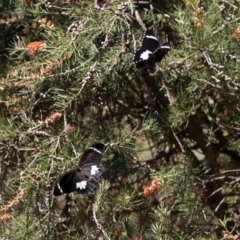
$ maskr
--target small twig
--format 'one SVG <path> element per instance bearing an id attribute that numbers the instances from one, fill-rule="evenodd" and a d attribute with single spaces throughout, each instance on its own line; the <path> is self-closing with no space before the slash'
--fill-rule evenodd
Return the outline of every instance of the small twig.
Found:
<path id="1" fill-rule="evenodd" d="M 91 58 L 87 60 L 87 61 L 80 65 L 72 69 L 68 70 L 67 70 L 64 72 L 59 73 L 50 75 L 48 75 L 48 77 L 52 77 L 66 75 L 72 73 L 76 71 L 80 68 L 81 68 L 93 59 L 94 58 Z"/>
<path id="2" fill-rule="evenodd" d="M 217 212 L 220 207 L 224 202 L 226 198 L 225 196 L 220 202 L 216 208 L 215 208 L 214 212 Z"/>
<path id="3" fill-rule="evenodd" d="M 68 127 L 66 113 L 66 109 L 64 109 L 64 115 L 63 113 L 64 121 L 64 128 L 63 132 L 67 142 L 70 144 L 74 152 L 75 156 L 79 156 L 78 155 L 75 148 L 70 139 L 68 133 Z"/>
<path id="4" fill-rule="evenodd" d="M 68 127 L 66 115 L 66 109 L 64 109 L 64 116 L 63 114 L 64 120 L 64 130 L 63 131 L 65 134 L 66 141 L 69 143 L 71 143 L 71 142 L 68 135 Z"/>
<path id="5" fill-rule="evenodd" d="M 230 170 L 227 170 L 223 171 L 220 173 L 219 173 L 209 176 L 209 179 L 215 178 L 214 179 L 217 177 L 220 177 L 222 175 L 235 172 L 240 172 L 240 169 L 234 169 Z M 209 181 L 211 180 L 207 180 L 205 181 Z"/>
<path id="6" fill-rule="evenodd" d="M 42 136 L 51 137 L 51 135 L 45 131 L 39 131 L 35 130 L 31 131 L 31 128 L 30 131 L 29 131 L 26 133 L 38 136 Z"/>
<path id="7" fill-rule="evenodd" d="M 202 81 L 214 87 L 221 89 L 222 88 L 218 85 L 215 85 L 204 79 L 197 79 L 198 81 Z"/>
<path id="8" fill-rule="evenodd" d="M 170 93 L 162 77 L 162 84 L 164 89 L 165 89 L 167 97 L 169 101 L 169 106 L 170 106 L 177 100 L 175 99 L 174 98 Z"/>
<path id="9" fill-rule="evenodd" d="M 20 172 L 20 173 L 21 178 L 24 174 L 29 168 L 29 166 L 30 168 L 33 164 L 38 158 L 39 152 L 34 158 L 30 164 L 28 164 L 28 165 L 25 169 L 25 170 Z"/>
<path id="10" fill-rule="evenodd" d="M 98 0 L 94 0 L 94 8 L 100 9 L 98 8 L 100 8 L 98 4 Z"/>
<path id="11" fill-rule="evenodd" d="M 44 216 L 46 217 L 42 217 L 41 214 L 39 207 L 38 201 L 39 195 L 38 197 L 38 192 L 36 195 L 36 203 L 37 213 L 38 213 L 37 215 L 40 228 L 41 229 L 43 234 L 44 234 L 45 238 L 48 239 L 48 237 L 46 231 L 45 231 L 43 226 L 41 222 L 42 222 L 42 220 L 48 216 L 49 212 Z"/>
<path id="12" fill-rule="evenodd" d="M 219 176 L 214 178 L 207 180 L 209 179 L 204 180 L 204 182 L 208 183 L 213 182 L 218 180 L 222 180 L 226 178 L 226 176 Z"/>
<path id="13" fill-rule="evenodd" d="M 51 89 L 50 87 L 45 93 L 41 93 L 39 98 L 33 103 L 31 108 L 30 111 L 30 115 L 32 115 L 34 107 L 38 104 L 38 102 L 45 98 Z"/>
<path id="14" fill-rule="evenodd" d="M 185 153 L 185 151 L 179 139 L 174 131 L 172 130 L 173 135 L 175 138 L 177 142 L 181 149 L 182 153 Z"/>
<path id="15" fill-rule="evenodd" d="M 134 11 L 136 19 L 144 31 L 148 30 L 147 29 L 140 16 L 137 10 L 135 8 L 135 11 Z"/>
<path id="16" fill-rule="evenodd" d="M 217 189 L 208 196 L 208 198 L 212 197 L 214 195 L 218 192 L 222 190 L 224 190 L 222 189 L 226 186 L 224 184 L 223 186 Z"/>
<path id="17" fill-rule="evenodd" d="M 111 239 L 106 232 L 103 227 L 99 220 L 97 218 L 95 213 L 93 211 L 93 219 L 96 224 L 98 230 L 99 229 L 101 231 L 108 240 L 112 240 Z"/>

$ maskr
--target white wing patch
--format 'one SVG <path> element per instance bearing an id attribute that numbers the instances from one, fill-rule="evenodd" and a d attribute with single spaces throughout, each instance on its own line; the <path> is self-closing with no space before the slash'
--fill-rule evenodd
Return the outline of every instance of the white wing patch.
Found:
<path id="1" fill-rule="evenodd" d="M 157 41 L 159 40 L 154 36 L 148 35 L 144 36 L 147 38 L 153 39 Z"/>
<path id="2" fill-rule="evenodd" d="M 144 51 L 140 56 L 141 60 L 145 60 L 149 59 L 149 55 L 153 53 L 152 52 L 148 50 Z"/>
<path id="3" fill-rule="evenodd" d="M 103 153 L 99 150 L 93 147 L 88 148 L 91 149 L 100 154 L 101 154 Z"/>
<path id="4" fill-rule="evenodd" d="M 58 181 L 57 186 L 58 188 L 63 195 L 64 193 L 61 187 L 60 186 L 59 182 Z"/>
<path id="5" fill-rule="evenodd" d="M 99 169 L 96 165 L 92 165 L 94 166 L 91 166 L 91 173 L 90 171 L 91 175 L 95 175 L 99 170 Z"/>
<path id="6" fill-rule="evenodd" d="M 85 181 L 77 182 L 76 185 L 77 190 L 79 187 L 80 190 L 85 189 L 86 189 L 87 183 L 86 179 Z"/>
<path id="7" fill-rule="evenodd" d="M 162 49 L 170 49 L 170 46 L 165 46 L 163 45 L 159 48 Z"/>

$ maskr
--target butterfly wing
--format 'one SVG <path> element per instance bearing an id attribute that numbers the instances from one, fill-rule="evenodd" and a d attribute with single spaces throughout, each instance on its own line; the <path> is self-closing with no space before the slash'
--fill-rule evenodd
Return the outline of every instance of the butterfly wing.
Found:
<path id="1" fill-rule="evenodd" d="M 75 191 L 80 194 L 93 193 L 94 191 L 95 185 L 93 182 L 89 181 L 89 179 L 83 172 L 76 170 L 72 170 L 67 173 L 66 173 L 59 179 L 54 188 L 53 194 L 54 196 L 58 196 L 63 194 L 67 194 L 72 192 Z"/>
<path id="2" fill-rule="evenodd" d="M 58 196 L 64 194 L 70 193 L 70 192 L 74 191 L 73 183 L 75 170 L 72 170 L 66 173 L 59 179 L 55 185 L 53 192 L 54 197 L 55 196 Z"/>
<path id="3" fill-rule="evenodd" d="M 87 177 L 93 180 L 91 181 L 98 182 L 99 182 L 100 178 L 104 171 L 104 168 L 102 164 L 101 163 L 97 164 L 93 163 L 87 163 L 89 164 L 85 164 L 81 166 L 81 171 L 86 175 L 84 176 L 89 176 Z"/>
<path id="4" fill-rule="evenodd" d="M 82 165 L 86 164 L 90 162 L 90 163 L 94 162 L 96 164 L 100 163 L 102 157 L 102 153 L 104 148 L 104 145 L 101 143 L 97 143 L 93 145 L 84 152 L 79 161 L 79 168 Z"/>
<path id="5" fill-rule="evenodd" d="M 58 196 L 62 194 L 66 194 L 75 191 L 80 194 L 90 193 L 94 192 L 95 185 L 99 180 L 104 171 L 103 165 L 101 164 L 102 152 L 104 148 L 104 144 L 98 143 L 93 145 L 89 149 L 84 152 L 79 161 L 79 165 L 76 170 L 72 170 L 66 173 L 60 178 L 54 188 L 53 192 L 54 196 Z"/>
<path id="6" fill-rule="evenodd" d="M 94 182 L 98 182 L 100 179 L 100 178 L 104 171 L 104 168 L 102 164 L 101 165 L 102 154 L 104 147 L 105 146 L 101 143 L 98 143 L 93 145 L 86 151 L 85 151 L 80 159 L 79 163 L 79 167 L 85 175 L 92 179 Z"/>
<path id="7" fill-rule="evenodd" d="M 142 68 L 148 65 L 148 61 L 151 56 L 152 56 L 152 52 L 146 49 L 141 49 L 137 50 L 134 56 L 133 62 L 134 61 L 135 63 L 137 68 Z"/>
<path id="8" fill-rule="evenodd" d="M 158 40 L 153 33 L 153 31 L 151 30 L 146 30 L 146 31 L 143 38 L 142 43 L 142 47 L 140 48 L 145 49 L 146 49 L 152 52 L 152 53 L 158 49 L 160 45 L 159 41 Z"/>
<path id="9" fill-rule="evenodd" d="M 170 50 L 170 46 L 169 43 L 165 43 L 163 44 L 153 53 L 152 57 L 154 60 L 154 62 L 160 62 L 168 52 Z"/>
<path id="10" fill-rule="evenodd" d="M 74 175 L 73 185 L 74 191 L 75 191 L 79 194 L 94 193 L 95 183 L 86 175 L 84 171 L 76 171 Z"/>
<path id="11" fill-rule="evenodd" d="M 142 43 L 142 47 L 136 51 L 133 60 L 136 65 L 137 68 L 142 68 L 155 63 L 161 61 L 166 54 L 170 49 L 170 45 L 167 43 L 165 43 L 160 46 L 160 44 L 158 40 L 154 35 L 152 30 L 147 30 L 143 38 Z"/>

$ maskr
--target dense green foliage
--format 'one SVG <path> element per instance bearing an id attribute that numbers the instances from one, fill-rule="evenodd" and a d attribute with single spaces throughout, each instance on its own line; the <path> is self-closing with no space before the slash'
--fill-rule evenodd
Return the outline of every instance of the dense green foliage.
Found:
<path id="1" fill-rule="evenodd" d="M 240 234 L 240 161 L 239 119 L 240 50 L 240 7 L 238 1 L 205 0 L 163 1 L 114 1 L 72 0 L 62 1 L 4 0 L 0 7 L 0 164 L 0 239 L 150 239 L 237 239 Z M 82 195 L 72 194 L 55 199 L 51 194 L 55 181 L 61 174 L 75 166 L 82 152 L 97 141 L 106 145 L 102 163 L 106 169 L 95 195 Z M 153 73 L 145 69 L 137 70 L 132 60 L 134 51 L 140 46 L 145 27 L 153 29 L 160 40 L 170 42 L 172 49 Z M 161 189 L 151 196 L 144 196 L 143 187 L 150 186 L 153 179 L 160 181 Z"/>

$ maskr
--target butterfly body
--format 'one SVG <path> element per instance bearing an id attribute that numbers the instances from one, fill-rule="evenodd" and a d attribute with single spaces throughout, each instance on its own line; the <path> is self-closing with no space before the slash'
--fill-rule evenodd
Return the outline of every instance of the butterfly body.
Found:
<path id="1" fill-rule="evenodd" d="M 133 60 L 136 65 L 137 68 L 141 68 L 157 63 L 155 62 L 160 62 L 168 52 L 170 50 L 170 46 L 169 43 L 164 43 L 160 45 L 160 44 L 158 40 L 154 35 L 152 31 L 153 30 L 147 30 L 143 38 L 142 43 L 142 47 L 136 51 Z"/>
<path id="2" fill-rule="evenodd" d="M 84 152 L 79 161 L 78 166 L 74 169 L 69 171 L 62 176 L 57 182 L 54 188 L 53 193 L 54 196 L 58 196 L 63 194 L 67 194 L 75 191 L 80 194 L 94 193 L 95 183 L 99 182 L 100 178 L 104 171 L 104 167 L 101 163 L 102 153 L 104 147 L 102 143 L 97 143 L 92 146 Z"/>

